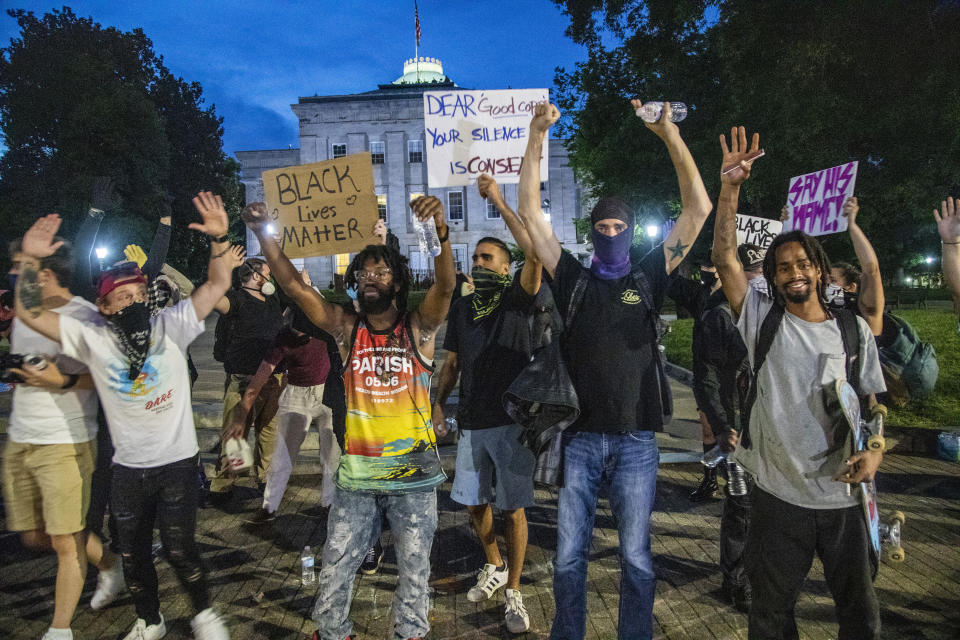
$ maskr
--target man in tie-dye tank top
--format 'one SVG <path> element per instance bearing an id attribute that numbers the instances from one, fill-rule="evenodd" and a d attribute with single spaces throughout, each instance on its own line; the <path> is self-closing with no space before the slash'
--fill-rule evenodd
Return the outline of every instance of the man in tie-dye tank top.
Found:
<path id="1" fill-rule="evenodd" d="M 345 447 L 337 474 L 337 489 L 328 518 L 328 527 L 313 618 L 319 627 L 313 637 L 319 640 L 351 639 L 352 622 L 348 619 L 354 576 L 371 542 L 378 533 L 382 514 L 388 519 L 394 537 L 399 577 L 393 605 L 395 639 L 417 639 L 428 634 L 430 552 L 437 523 L 436 486 L 445 480 L 431 423 L 430 388 L 436 332 L 445 319 L 456 281 L 448 230 L 439 198 L 426 195 L 410 203 L 414 213 L 421 221 L 434 218 L 442 250 L 435 260 L 435 281 L 417 310 L 407 312 L 407 294 L 412 280 L 406 259 L 395 250 L 382 245 L 369 245 L 353 259 L 345 274 L 346 286 L 357 286 L 359 312 L 327 302 L 313 289 L 303 284 L 297 272 L 267 228 L 269 217 L 263 203 L 248 204 L 243 213 L 244 222 L 256 234 L 275 279 L 313 323 L 336 338 L 345 364 L 344 378 L 347 409 Z"/>

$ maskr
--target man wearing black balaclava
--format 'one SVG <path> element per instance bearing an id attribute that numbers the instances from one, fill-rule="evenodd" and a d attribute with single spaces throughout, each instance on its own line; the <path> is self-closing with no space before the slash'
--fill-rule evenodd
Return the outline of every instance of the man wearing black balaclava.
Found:
<path id="1" fill-rule="evenodd" d="M 543 139 L 560 114 L 554 106 L 544 103 L 536 107 L 521 171 L 519 211 L 538 256 L 551 279 L 551 289 L 568 326 L 561 338 L 561 347 L 578 397 L 581 414 L 563 434 L 563 487 L 559 490 L 557 540 L 553 589 L 556 604 L 551 639 L 584 638 L 586 620 L 586 578 L 597 498 L 602 488 L 608 491 L 619 534 L 621 565 L 619 638 L 651 638 L 655 581 L 650 546 L 650 523 L 659 458 L 653 431 L 661 430 L 665 415 L 671 413 L 656 342 L 655 322 L 673 270 L 678 266 L 694 242 L 712 207 L 693 159 L 671 118 L 668 102 L 659 121 L 645 125 L 665 143 L 679 181 L 682 211 L 666 240 L 631 268 L 629 253 L 635 222 L 633 208 L 620 197 L 601 197 L 591 213 L 592 237 L 595 253 L 589 268 L 582 266 L 573 255 L 564 252 L 540 209 L 539 178 Z M 634 99 L 633 110 L 643 106 Z"/>
<path id="2" fill-rule="evenodd" d="M 478 180 L 479 193 L 495 205 L 525 255 L 525 262 L 516 279 L 510 277 L 511 254 L 507 245 L 495 237 L 485 237 L 478 241 L 472 257 L 474 292 L 454 302 L 451 307 L 444 342 L 447 354 L 438 377 L 437 392 L 432 411 L 433 425 L 438 434 L 446 432 L 443 406 L 460 376 L 460 388 L 457 414 L 461 435 L 458 445 L 455 478 L 450 498 L 466 506 L 484 551 L 486 562 L 478 573 L 477 583 L 467 593 L 468 601 L 478 602 L 491 598 L 496 591 L 505 587 L 505 624 L 513 634 L 529 630 L 529 620 L 519 588 L 528 535 L 525 508 L 534 505 L 533 476 L 535 459 L 532 451 L 520 442 L 524 430 L 503 409 L 503 394 L 528 362 L 530 357 L 501 344 L 504 311 L 529 312 L 541 283 L 541 267 L 521 221 L 505 202 L 493 178 L 483 174 Z M 496 505 L 503 515 L 508 557 L 502 557 L 497 543 L 492 505 Z"/>

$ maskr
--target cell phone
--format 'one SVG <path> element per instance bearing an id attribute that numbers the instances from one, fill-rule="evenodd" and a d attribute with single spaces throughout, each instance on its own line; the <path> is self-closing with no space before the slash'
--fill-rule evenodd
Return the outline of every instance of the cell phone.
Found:
<path id="1" fill-rule="evenodd" d="M 761 149 L 743 158 L 742 161 L 749 162 L 764 156 L 765 154 L 765 150 Z M 737 164 L 731 165 L 722 169 L 721 175 L 727 175 L 735 170 L 741 166 L 738 162 Z"/>

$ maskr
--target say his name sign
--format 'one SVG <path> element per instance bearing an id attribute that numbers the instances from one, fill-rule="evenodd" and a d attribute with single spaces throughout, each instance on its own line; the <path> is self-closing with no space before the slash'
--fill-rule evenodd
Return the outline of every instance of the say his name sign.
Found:
<path id="1" fill-rule="evenodd" d="M 521 165 L 529 135 L 529 125 L 536 105 L 548 99 L 548 89 L 519 90 L 429 91 L 424 93 L 425 140 L 427 157 L 429 188 L 471 185 L 483 173 L 489 174 L 500 183 L 518 183 Z M 540 169 L 540 182 L 548 180 L 548 141 L 544 139 Z"/>
<path id="2" fill-rule="evenodd" d="M 811 235 L 823 235 L 845 231 L 848 227 L 847 220 L 842 214 L 843 203 L 848 197 L 853 196 L 859 162 L 855 161 L 824 170 L 791 178 L 789 185 L 787 208 L 790 215 L 789 219 L 784 225 L 784 230 L 800 229 Z"/>
<path id="3" fill-rule="evenodd" d="M 748 243 L 757 245 L 763 248 L 769 247 L 775 237 L 781 233 L 783 225 L 780 221 L 757 217 L 737 214 L 737 243 L 740 244 Z"/>
<path id="4" fill-rule="evenodd" d="M 269 215 L 276 226 L 276 235 L 283 251 L 289 258 L 301 258 L 355 252 L 370 244 L 372 228 L 377 218 L 377 205 L 370 152 L 364 152 L 317 163 L 276 169 L 264 172 L 262 177 L 265 200 Z"/>

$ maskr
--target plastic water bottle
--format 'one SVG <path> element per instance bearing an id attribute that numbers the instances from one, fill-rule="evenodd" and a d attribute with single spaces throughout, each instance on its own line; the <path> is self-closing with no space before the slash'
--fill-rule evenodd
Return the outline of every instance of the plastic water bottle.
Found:
<path id="1" fill-rule="evenodd" d="M 704 454 L 702 460 L 703 465 L 708 468 L 715 468 L 722 461 L 726 460 L 728 454 L 720 449 L 719 443 L 709 451 Z"/>
<path id="2" fill-rule="evenodd" d="M 455 433 L 458 429 L 458 424 L 456 418 L 452 417 L 446 417 L 445 421 L 448 433 Z"/>
<path id="3" fill-rule="evenodd" d="M 737 463 L 728 459 L 725 461 L 727 476 L 728 489 L 729 495 L 737 497 L 747 495 L 747 488 L 745 472 L 741 466 Z"/>
<path id="4" fill-rule="evenodd" d="M 441 247 L 436 228 L 435 220 L 432 217 L 425 222 L 421 222 L 414 214 L 413 221 L 413 227 L 418 239 L 419 249 L 422 254 L 429 254 L 435 257 L 441 253 Z"/>
<path id="5" fill-rule="evenodd" d="M 309 545 L 306 545 L 301 555 L 302 580 L 301 578 L 302 585 L 311 585 L 315 583 L 316 579 L 316 575 L 314 565 L 315 560 L 313 554 Z"/>
<path id="6" fill-rule="evenodd" d="M 636 110 L 636 114 L 646 122 L 653 123 L 658 121 L 662 112 L 663 102 L 655 101 L 643 103 L 642 107 Z M 670 102 L 672 110 L 671 122 L 679 122 L 684 120 L 688 113 L 687 106 L 681 102 Z"/>

